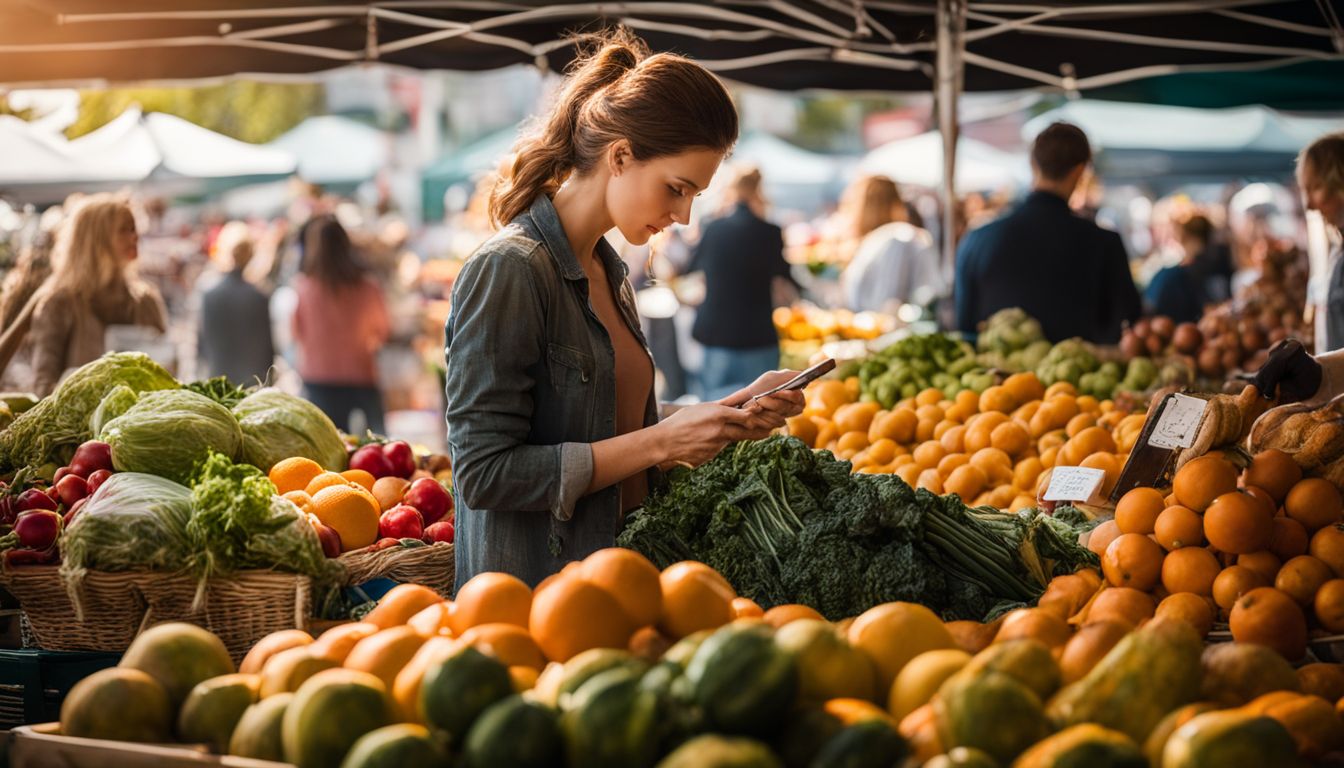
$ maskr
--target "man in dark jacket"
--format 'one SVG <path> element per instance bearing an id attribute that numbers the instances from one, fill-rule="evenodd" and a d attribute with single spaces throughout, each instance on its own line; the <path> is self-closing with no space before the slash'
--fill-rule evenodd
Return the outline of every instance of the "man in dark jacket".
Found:
<path id="1" fill-rule="evenodd" d="M 1033 192 L 1012 213 L 966 235 L 958 249 L 954 290 L 958 330 L 974 335 L 979 324 L 1001 308 L 1019 307 L 1040 321 L 1046 337 L 1055 342 L 1075 336 L 1104 345 L 1119 342 L 1123 323 L 1135 321 L 1141 313 L 1141 302 L 1130 273 L 1126 253 L 1119 235 L 1073 213 L 1067 204 L 1092 158 L 1086 135 L 1078 127 L 1059 121 L 1044 129 L 1032 145 Z"/>
<path id="2" fill-rule="evenodd" d="M 245 224 L 233 221 L 223 229 L 216 243 L 220 265 L 229 270 L 212 285 L 203 287 L 198 334 L 198 375 L 202 378 L 224 375 L 235 383 L 246 385 L 270 382 L 270 372 L 275 358 L 269 310 L 269 297 L 244 279 L 243 272 L 254 252 L 254 244 Z"/>

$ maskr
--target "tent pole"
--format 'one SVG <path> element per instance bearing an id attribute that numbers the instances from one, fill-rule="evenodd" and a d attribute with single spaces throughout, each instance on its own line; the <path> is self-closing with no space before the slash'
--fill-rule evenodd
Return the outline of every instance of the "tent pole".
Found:
<path id="1" fill-rule="evenodd" d="M 957 140 L 959 135 L 958 102 L 963 83 L 964 55 L 964 39 L 967 5 L 966 0 L 938 0 L 937 10 L 936 87 L 935 98 L 939 129 L 943 140 L 942 239 L 944 269 L 951 273 L 954 267 L 956 248 L 955 232 L 957 200 L 955 178 Z"/>

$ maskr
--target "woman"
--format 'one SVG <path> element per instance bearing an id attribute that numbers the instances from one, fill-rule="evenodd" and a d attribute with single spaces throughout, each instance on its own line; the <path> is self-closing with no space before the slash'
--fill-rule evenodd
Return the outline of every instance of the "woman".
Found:
<path id="1" fill-rule="evenodd" d="M 51 393 L 65 372 L 96 359 L 106 351 L 105 334 L 109 325 L 145 325 L 163 333 L 167 324 L 166 309 L 157 288 L 135 276 L 134 262 L 138 254 L 138 233 L 133 212 L 125 200 L 106 194 L 84 197 L 58 234 L 52 258 L 54 272 L 42 287 L 33 312 L 30 337 L 33 347 L 33 392 L 43 396 Z"/>
<path id="2" fill-rule="evenodd" d="M 297 369 L 304 383 L 304 396 L 324 411 L 342 431 L 352 429 L 352 413 L 361 411 L 365 428 L 380 434 L 384 431 L 384 410 L 377 374 L 376 353 L 389 336 L 389 318 L 381 287 L 369 275 L 356 255 L 349 236 L 333 215 L 322 215 L 310 221 L 302 231 L 303 256 L 300 273 L 295 279 L 296 303 L 291 322 L 292 334 L 298 352 Z"/>
<path id="3" fill-rule="evenodd" d="M 241 221 L 231 221 L 222 228 L 213 248 L 214 277 L 207 282 L 205 275 L 198 279 L 198 377 L 226 376 L 230 381 L 244 384 L 269 383 L 275 356 L 268 296 L 245 279 L 245 273 L 255 254 L 256 244 L 248 224 Z"/>
<path id="4" fill-rule="evenodd" d="M 1176 237 L 1183 256 L 1180 263 L 1164 267 L 1155 274 L 1145 290 L 1144 299 L 1150 314 L 1169 317 L 1176 323 L 1199 322 L 1207 299 L 1204 289 L 1204 282 L 1197 262 L 1207 250 L 1212 239 L 1213 227 L 1208 218 L 1201 214 L 1192 213 L 1182 217 L 1175 222 Z"/>
<path id="5" fill-rule="evenodd" d="M 691 336 L 705 347 L 700 378 L 705 399 L 723 398 L 752 382 L 757 376 L 778 366 L 780 352 L 777 332 L 772 321 L 772 287 L 777 279 L 792 281 L 783 253 L 782 229 L 764 219 L 765 200 L 761 190 L 761 172 L 753 167 L 740 170 L 728 188 L 728 213 L 709 223 L 696 247 L 689 270 L 704 272 L 706 292 L 704 301 L 697 309 Z"/>
<path id="6" fill-rule="evenodd" d="M 1337 350 L 1344 346 L 1344 253 L 1341 249 L 1341 230 L 1344 226 L 1344 132 L 1337 132 L 1319 138 L 1302 152 L 1298 160 L 1297 176 L 1305 207 L 1309 210 L 1318 211 L 1332 235 L 1331 262 L 1324 313 L 1324 351 Z"/>
<path id="7" fill-rule="evenodd" d="M 614 228 L 637 246 L 674 222 L 687 222 L 693 197 L 706 187 L 737 135 L 737 114 L 723 85 L 704 68 L 676 55 L 649 55 L 638 41 L 621 34 L 576 64 L 539 133 L 519 146 L 511 175 L 494 190 L 490 206 L 492 221 L 506 226 L 476 251 L 456 280 L 446 335 L 446 415 L 457 512 L 456 584 L 484 571 L 506 571 L 534 585 L 566 563 L 613 544 L 625 512 L 640 505 L 657 468 L 708 461 L 730 441 L 761 438 L 802 408 L 801 392 L 752 400 L 751 391 L 764 391 L 789 373 L 770 374 L 726 400 L 682 408 L 660 422 L 653 394 L 653 366 L 639 324 L 624 266 L 602 234 Z"/>
<path id="8" fill-rule="evenodd" d="M 907 209 L 894 182 L 883 176 L 867 176 L 859 179 L 847 190 L 843 205 L 848 211 L 852 236 L 857 243 L 857 249 L 841 277 L 841 285 L 846 305 L 853 311 L 878 311 L 893 314 L 904 304 L 927 306 L 947 292 L 947 283 L 940 268 L 938 251 L 930 234 L 910 223 Z"/>

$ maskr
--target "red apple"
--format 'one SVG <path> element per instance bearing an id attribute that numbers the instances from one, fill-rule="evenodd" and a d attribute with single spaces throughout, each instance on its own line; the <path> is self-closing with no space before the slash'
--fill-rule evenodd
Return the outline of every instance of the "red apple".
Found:
<path id="1" fill-rule="evenodd" d="M 360 469 L 368 472 L 376 478 L 380 478 L 393 475 L 393 468 L 384 455 L 381 446 L 376 444 L 369 444 L 358 449 L 351 456 L 349 462 L 349 469 Z"/>
<path id="2" fill-rule="evenodd" d="M 397 477 L 408 478 L 414 473 L 417 467 L 414 455 L 410 445 L 404 441 L 392 441 L 382 446 L 382 451 L 392 470 L 391 474 Z"/>
<path id="3" fill-rule="evenodd" d="M 455 529 L 453 523 L 445 520 L 432 524 L 426 528 L 424 534 L 424 538 L 429 544 L 440 542 L 453 543 L 455 536 Z"/>
<path id="4" fill-rule="evenodd" d="M 51 495 L 39 489 L 32 488 L 19 495 L 14 510 L 19 513 L 35 509 L 43 509 L 53 511 L 57 511 L 57 502 Z"/>
<path id="5" fill-rule="evenodd" d="M 88 493 L 91 497 L 96 491 L 113 473 L 105 469 L 99 469 L 90 474 L 86 481 L 88 489 Z"/>
<path id="6" fill-rule="evenodd" d="M 87 441 L 78 447 L 69 465 L 70 472 L 86 478 L 93 472 L 100 469 L 105 469 L 110 471 L 114 469 L 110 445 L 104 442 L 96 441 Z"/>
<path id="7" fill-rule="evenodd" d="M 406 504 L 399 504 L 381 515 L 379 522 L 379 537 L 384 538 L 402 539 L 407 538 L 420 539 L 424 534 L 424 520 L 419 510 Z"/>
<path id="8" fill-rule="evenodd" d="M 56 490 L 60 502 L 68 509 L 72 507 L 74 503 L 89 495 L 88 485 L 85 479 L 77 475 L 69 474 L 62 478 L 53 486 Z"/>
<path id="9" fill-rule="evenodd" d="M 36 550 L 46 550 L 54 544 L 61 530 L 62 517 L 54 511 L 43 509 L 27 510 L 19 515 L 14 526 L 14 531 L 21 546 Z"/>
<path id="10" fill-rule="evenodd" d="M 426 525 L 432 525 L 443 519 L 452 507 L 452 500 L 450 495 L 440 483 L 432 478 L 421 478 L 414 481 L 407 490 L 403 498 L 403 503 L 413 506 L 420 512 Z"/>
<path id="11" fill-rule="evenodd" d="M 320 522 L 309 519 L 318 536 L 324 555 L 329 558 L 334 558 L 339 556 L 342 551 L 342 545 L 340 537 L 336 530 Z"/>
<path id="12" fill-rule="evenodd" d="M 73 474 L 68 466 L 57 469 L 53 477 L 52 482 L 53 486 L 57 485 L 65 476 Z"/>

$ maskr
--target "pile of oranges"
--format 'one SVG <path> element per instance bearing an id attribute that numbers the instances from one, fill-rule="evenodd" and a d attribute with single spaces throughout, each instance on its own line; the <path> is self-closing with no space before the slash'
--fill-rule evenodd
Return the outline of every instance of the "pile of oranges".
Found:
<path id="1" fill-rule="evenodd" d="M 1015 374 L 979 394 L 967 389 L 949 401 L 941 390 L 931 388 L 884 411 L 876 402 L 860 401 L 858 379 L 818 381 L 807 387 L 805 412 L 788 420 L 787 432 L 815 448 L 832 450 L 839 459 L 851 461 L 855 472 L 898 475 L 910 485 L 939 493 L 956 493 L 967 504 L 1016 510 L 1037 505 L 1037 488 L 1054 466 L 1084 466 L 1103 470 L 1107 474 L 1102 493 L 1109 493 L 1142 429 L 1145 414 L 1125 414 L 1110 402 L 1079 394 L 1067 381 L 1045 388 L 1033 372 Z"/>
<path id="2" fill-rule="evenodd" d="M 340 537 L 341 551 L 346 552 L 371 545 L 377 540 L 381 506 L 374 494 L 375 478 L 366 470 L 352 469 L 339 473 L 327 471 L 315 461 L 302 457 L 291 457 L 276 463 L 267 475 L 282 496 L 291 501 L 302 511 L 315 517 L 320 523 L 333 529 Z"/>
<path id="3" fill-rule="evenodd" d="M 1274 449 L 1255 455 L 1243 473 L 1222 454 L 1209 454 L 1187 463 L 1177 472 L 1169 496 L 1151 488 L 1135 488 L 1120 498 L 1114 517 L 1093 530 L 1087 545 L 1100 556 L 1106 586 L 1089 605 L 1091 610 L 1137 624 L 1165 606 L 1206 630 L 1218 619 L 1228 620 L 1234 639 L 1271 646 L 1293 662 L 1304 655 L 1311 626 L 1332 634 L 1344 633 L 1344 504 L 1339 491 L 1325 479 L 1306 477 L 1288 454 Z"/>

